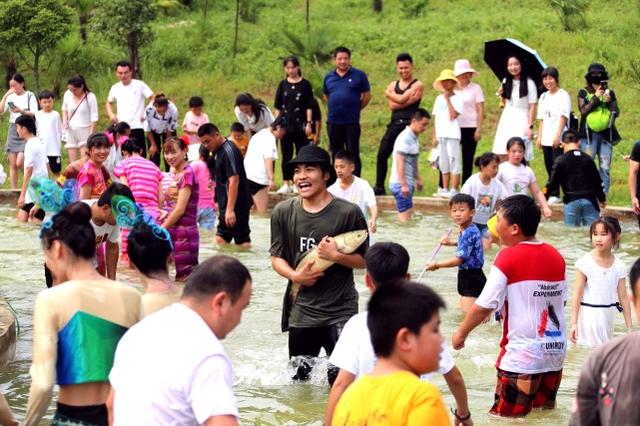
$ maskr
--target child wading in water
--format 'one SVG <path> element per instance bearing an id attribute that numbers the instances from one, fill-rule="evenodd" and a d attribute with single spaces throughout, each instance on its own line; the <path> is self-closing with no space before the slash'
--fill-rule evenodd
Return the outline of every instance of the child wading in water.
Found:
<path id="1" fill-rule="evenodd" d="M 592 223 L 590 230 L 590 236 L 594 250 L 580 258 L 576 263 L 576 283 L 572 313 L 572 321 L 569 336 L 572 342 L 583 345 L 597 346 L 613 338 L 616 311 L 622 311 L 627 329 L 631 331 L 632 323 L 630 305 L 625 283 L 625 266 L 611 250 L 619 245 L 621 230 L 620 225 L 617 219 L 609 216 L 604 216 Z"/>
<path id="2" fill-rule="evenodd" d="M 543 214 L 547 219 L 551 217 L 552 213 L 547 203 L 546 199 L 537 182 L 533 170 L 527 166 L 527 162 L 524 158 L 525 150 L 525 144 L 523 139 L 519 137 L 511 137 L 507 143 L 507 147 L 508 161 L 501 163 L 499 167 L 497 178 L 506 188 L 509 196 L 519 194 L 528 195 L 529 190 L 533 199 L 539 203 Z"/>
<path id="3" fill-rule="evenodd" d="M 442 261 L 432 261 L 426 265 L 427 270 L 434 271 L 438 269 L 459 266 L 458 273 L 457 287 L 460 298 L 460 306 L 463 312 L 467 312 L 482 291 L 486 282 L 486 278 L 482 270 L 484 262 L 484 253 L 481 233 L 472 221 L 475 211 L 475 200 L 467 194 L 456 194 L 451 199 L 449 204 L 452 218 L 455 224 L 459 226 L 460 234 L 458 241 L 453 241 L 446 237 L 441 240 L 442 245 L 457 246 L 455 257 Z"/>
<path id="4" fill-rule="evenodd" d="M 499 163 L 499 156 L 493 153 L 488 152 L 475 159 L 475 165 L 480 168 L 480 172 L 473 175 L 462 186 L 461 193 L 467 194 L 473 197 L 476 202 L 473 222 L 482 233 L 484 250 L 488 250 L 491 246 L 491 240 L 487 223 L 491 216 L 495 213 L 500 201 L 504 199 L 508 196 L 508 192 L 502 183 L 496 179 Z"/>

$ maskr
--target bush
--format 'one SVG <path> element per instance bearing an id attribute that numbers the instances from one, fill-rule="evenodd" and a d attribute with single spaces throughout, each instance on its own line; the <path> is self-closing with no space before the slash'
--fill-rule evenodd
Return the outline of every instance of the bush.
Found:
<path id="1" fill-rule="evenodd" d="M 584 0 L 549 0 L 550 5 L 556 12 L 560 19 L 564 31 L 575 31 L 579 29 L 584 28 L 587 26 L 584 14 L 587 4 Z"/>
<path id="2" fill-rule="evenodd" d="M 406 18 L 415 18 L 421 16 L 424 12 L 428 4 L 428 0 L 402 0 L 400 8 Z"/>

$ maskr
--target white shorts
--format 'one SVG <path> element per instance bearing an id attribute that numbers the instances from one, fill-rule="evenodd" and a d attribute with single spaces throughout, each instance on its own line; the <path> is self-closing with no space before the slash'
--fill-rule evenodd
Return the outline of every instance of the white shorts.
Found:
<path id="1" fill-rule="evenodd" d="M 88 138 L 91 134 L 90 127 L 86 127 L 74 128 L 69 127 L 66 132 L 67 134 L 66 148 L 79 148 L 85 146 Z"/>
<path id="2" fill-rule="evenodd" d="M 442 173 L 450 173 L 454 175 L 460 175 L 462 170 L 461 157 L 461 147 L 459 139 L 447 138 L 437 138 L 440 150 L 439 153 L 439 168 Z"/>

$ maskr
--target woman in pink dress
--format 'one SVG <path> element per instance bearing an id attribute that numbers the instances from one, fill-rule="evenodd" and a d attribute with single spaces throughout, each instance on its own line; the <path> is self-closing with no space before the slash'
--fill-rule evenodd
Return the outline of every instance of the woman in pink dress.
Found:
<path id="1" fill-rule="evenodd" d="M 170 233 L 174 247 L 174 256 L 176 268 L 176 281 L 185 281 L 193 269 L 198 264 L 199 242 L 199 234 L 197 226 L 197 214 L 199 194 L 198 183 L 194 172 L 187 160 L 188 146 L 183 140 L 171 136 L 165 143 L 163 147 L 165 160 L 171 167 L 171 171 L 163 176 L 162 183 L 164 206 L 168 213 L 162 224 Z"/>
<path id="2" fill-rule="evenodd" d="M 128 139 L 122 143 L 121 149 L 124 159 L 115 166 L 114 174 L 121 182 L 130 188 L 135 198 L 137 204 L 141 204 L 144 209 L 153 219 L 157 221 L 159 216 L 162 194 L 162 189 L 161 184 L 162 174 L 157 165 L 141 156 L 142 150 L 138 142 L 134 139 Z M 121 228 L 121 260 L 128 263 L 127 248 L 127 243 L 128 229 Z"/>

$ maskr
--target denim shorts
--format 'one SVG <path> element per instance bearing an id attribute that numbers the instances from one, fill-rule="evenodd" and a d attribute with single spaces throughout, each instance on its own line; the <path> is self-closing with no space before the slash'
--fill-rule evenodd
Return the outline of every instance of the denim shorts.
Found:
<path id="1" fill-rule="evenodd" d="M 214 208 L 209 207 L 204 208 L 199 208 L 197 214 L 197 222 L 201 228 L 206 230 L 210 230 L 214 229 L 215 225 L 215 221 L 216 217 Z"/>
<path id="2" fill-rule="evenodd" d="M 410 194 L 407 196 L 403 195 L 401 191 L 401 185 L 398 183 L 392 183 L 389 188 L 395 198 L 397 206 L 397 211 L 400 213 L 407 211 L 413 207 L 413 203 L 412 198 L 414 190 L 413 186 L 409 185 Z"/>

